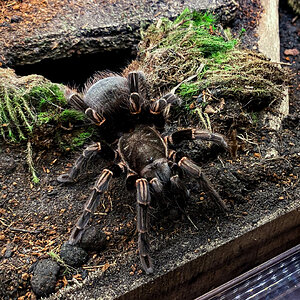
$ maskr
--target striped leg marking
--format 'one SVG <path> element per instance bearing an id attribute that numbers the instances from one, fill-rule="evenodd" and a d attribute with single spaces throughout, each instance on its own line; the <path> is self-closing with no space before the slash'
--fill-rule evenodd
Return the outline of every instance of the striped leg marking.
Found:
<path id="1" fill-rule="evenodd" d="M 107 169 L 104 169 L 98 179 L 93 189 L 92 193 L 87 201 L 84 206 L 84 211 L 78 219 L 71 233 L 69 240 L 69 244 L 76 244 L 80 240 L 83 233 L 87 225 L 90 218 L 98 206 L 101 198 L 102 194 L 108 189 L 110 181 L 113 175 L 113 172 Z"/>
<path id="2" fill-rule="evenodd" d="M 89 160 L 93 158 L 95 155 L 101 151 L 101 146 L 100 142 L 96 143 L 88 146 L 78 158 L 76 161 L 69 174 L 63 174 L 61 175 L 57 178 L 58 182 L 63 183 L 69 183 L 74 182 L 74 181 L 78 176 L 82 170 L 84 170 Z"/>
<path id="3" fill-rule="evenodd" d="M 199 140 L 210 141 L 226 149 L 228 149 L 228 145 L 224 138 L 221 134 L 212 133 L 204 130 L 189 128 L 190 129 L 185 129 L 179 130 L 173 133 L 168 139 L 171 144 L 179 144 L 181 141 L 186 140 Z"/>
<path id="4" fill-rule="evenodd" d="M 128 74 L 128 84 L 130 93 L 129 106 L 130 112 L 133 114 L 137 114 L 141 112 L 141 99 L 139 91 L 139 76 L 138 72 L 132 72 Z"/>
<path id="5" fill-rule="evenodd" d="M 137 201 L 137 219 L 138 241 L 138 245 L 140 257 L 141 262 L 144 269 L 147 274 L 153 273 L 153 267 L 151 258 L 149 254 L 150 250 L 148 235 L 149 220 L 148 211 L 150 203 L 151 198 L 150 197 L 149 183 L 146 179 L 142 178 L 136 180 L 136 185 L 137 195 L 136 193 Z"/>
<path id="6" fill-rule="evenodd" d="M 183 169 L 186 173 L 192 177 L 199 179 L 202 186 L 207 192 L 209 195 L 222 210 L 227 211 L 228 209 L 226 205 L 218 193 L 213 187 L 211 183 L 202 171 L 200 167 L 196 165 L 196 164 L 186 157 L 184 157 L 178 162 L 178 166 Z"/>

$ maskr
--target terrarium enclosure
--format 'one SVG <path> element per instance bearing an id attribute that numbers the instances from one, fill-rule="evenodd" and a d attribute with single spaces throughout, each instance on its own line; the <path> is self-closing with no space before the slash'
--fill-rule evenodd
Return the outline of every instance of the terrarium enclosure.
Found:
<path id="1" fill-rule="evenodd" d="M 280 62 L 279 54 L 257 50 L 273 43 L 279 50 L 279 38 L 270 34 L 268 40 L 263 40 L 261 31 L 277 32 L 277 26 L 269 29 L 263 24 L 276 24 L 278 5 L 276 0 L 271 6 L 262 1 L 218 1 L 191 9 L 196 4 L 189 0 L 185 5 L 174 2 L 172 11 L 167 3 L 147 5 L 146 1 L 134 8 L 126 2 L 103 3 L 103 10 L 114 14 L 115 25 L 105 17 L 100 23 L 77 21 L 75 16 L 80 13 L 90 19 L 95 4 L 89 3 L 85 8 L 82 1 L 68 6 L 68 14 L 72 14 L 73 27 L 67 28 L 61 25 L 62 18 L 57 1 L 47 1 L 34 34 L 26 37 L 27 55 L 21 55 L 24 44 L 9 41 L 2 46 L 0 74 L 0 137 L 1 141 L 0 162 L 0 266 L 1 292 L 4 298 L 23 299 L 42 296 L 53 299 L 192 299 L 299 243 L 300 205 L 299 172 L 300 168 L 299 101 L 291 92 L 295 78 L 293 72 L 293 58 Z M 64 245 L 101 171 L 110 162 L 100 158 L 91 163 L 75 183 L 65 185 L 56 181 L 58 176 L 69 171 L 77 158 L 86 146 L 99 140 L 99 127 L 92 124 L 85 116 L 68 105 L 65 93 L 70 88 L 80 94 L 84 93 L 80 67 L 92 68 L 95 59 L 103 60 L 104 51 L 126 54 L 122 67 L 113 65 L 116 56 L 111 56 L 112 70 L 125 77 L 134 69 L 146 73 L 148 96 L 151 101 L 171 91 L 181 98 L 181 102 L 171 107 L 166 128 L 167 135 L 179 129 L 194 127 L 221 134 L 226 138 L 229 146 L 226 150 L 210 142 L 196 141 L 184 141 L 176 151 L 189 157 L 200 166 L 229 209 L 225 213 L 216 206 L 197 180 L 183 179 L 191 195 L 183 211 L 172 199 L 166 204 L 155 203 L 150 211 L 150 250 L 155 272 L 146 276 L 138 259 L 136 224 L 136 202 L 134 193 L 126 191 L 126 174 L 112 180 L 111 188 L 104 194 L 87 230 L 92 237 L 86 249 L 75 252 Z M 8 19 L 0 19 L 8 35 L 14 33 L 17 41 L 24 33 L 22 22 L 28 26 L 30 11 L 37 3 L 30 0 L 21 2 L 9 1 L 0 4 L 2 16 L 5 11 Z M 66 69 L 72 64 L 72 73 L 79 74 L 76 83 L 63 79 L 56 81 L 54 76 L 60 70 L 54 59 L 49 81 L 46 70 L 40 71 L 44 76 L 31 74 L 31 70 L 39 70 L 39 65 L 28 65 L 36 62 L 51 68 L 53 56 L 63 60 Z M 122 5 L 129 8 L 133 16 L 129 27 L 126 15 L 117 15 L 114 10 L 121 11 Z M 44 36 L 45 24 L 52 30 L 56 25 L 60 28 L 55 36 Z M 76 60 L 82 57 L 85 63 L 76 68 Z M 49 12 L 52 4 L 57 8 L 57 13 Z M 107 21 L 112 29 L 103 29 Z M 13 13 L 22 18 L 15 22 Z M 32 44 L 37 50 L 29 52 Z M 162 13 L 167 8 L 170 15 Z"/>

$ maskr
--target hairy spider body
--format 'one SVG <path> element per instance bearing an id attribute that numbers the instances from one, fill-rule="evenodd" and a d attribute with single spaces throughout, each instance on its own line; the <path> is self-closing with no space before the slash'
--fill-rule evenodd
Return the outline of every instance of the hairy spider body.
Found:
<path id="1" fill-rule="evenodd" d="M 149 228 L 149 220 L 148 213 L 152 198 L 160 199 L 166 190 L 186 201 L 188 194 L 187 190 L 181 179 L 184 174 L 199 180 L 203 188 L 222 210 L 227 210 L 226 206 L 218 193 L 213 187 L 199 166 L 186 157 L 177 155 L 174 149 L 183 140 L 194 140 L 198 139 L 211 141 L 227 149 L 227 144 L 223 136 L 202 130 L 190 128 L 179 130 L 170 135 L 162 135 L 169 107 L 179 99 L 173 94 L 168 94 L 157 100 L 149 101 L 147 93 L 145 75 L 141 72 L 130 72 L 127 79 L 119 76 L 113 76 L 101 79 L 89 87 L 83 98 L 78 94 L 69 94 L 69 103 L 86 114 L 89 119 L 99 126 L 103 140 L 87 147 L 76 161 L 71 171 L 58 177 L 58 181 L 63 183 L 74 181 L 90 159 L 99 154 L 109 158 L 111 162 L 108 167 L 102 171 L 89 198 L 85 204 L 83 212 L 77 221 L 70 235 L 69 242 L 73 244 L 79 242 L 91 216 L 96 209 L 103 194 L 109 187 L 110 180 L 114 176 L 119 176 L 122 172 L 127 171 L 127 177 L 126 182 L 128 189 L 136 189 L 138 244 L 142 266 L 147 273 L 153 273 L 153 268 L 150 254 L 150 246 L 148 234 Z M 119 143 L 114 143 L 117 138 Z"/>

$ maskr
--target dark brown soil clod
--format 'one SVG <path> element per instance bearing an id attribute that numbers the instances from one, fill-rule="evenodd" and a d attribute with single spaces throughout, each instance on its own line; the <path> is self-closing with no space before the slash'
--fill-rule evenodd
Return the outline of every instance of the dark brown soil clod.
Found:
<path id="1" fill-rule="evenodd" d="M 60 255 L 64 262 L 69 265 L 75 267 L 81 266 L 83 264 L 87 261 L 88 255 L 86 251 L 79 247 L 74 245 L 68 244 L 67 242 L 63 244 L 61 248 Z"/>
<path id="2" fill-rule="evenodd" d="M 33 290 L 37 296 L 46 296 L 55 291 L 55 287 L 57 278 L 60 268 L 60 267 L 57 263 L 50 259 L 43 259 L 38 262 L 34 270 L 34 274 L 31 280 L 31 284 Z"/>

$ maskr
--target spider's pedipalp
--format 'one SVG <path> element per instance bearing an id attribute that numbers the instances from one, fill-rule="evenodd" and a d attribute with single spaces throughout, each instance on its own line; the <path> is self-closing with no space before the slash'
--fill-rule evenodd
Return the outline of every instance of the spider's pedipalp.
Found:
<path id="1" fill-rule="evenodd" d="M 207 192 L 209 195 L 215 202 L 223 211 L 227 211 L 228 209 L 226 205 L 218 193 L 213 187 L 211 183 L 202 171 L 201 168 L 192 161 L 186 157 L 184 157 L 178 162 L 178 166 L 182 169 L 189 175 L 192 177 L 199 179 L 202 186 Z"/>
<path id="2" fill-rule="evenodd" d="M 101 195 L 108 189 L 110 181 L 113 175 L 112 171 L 108 170 L 109 169 L 104 169 L 98 179 L 93 189 L 93 191 L 86 203 L 85 203 L 83 212 L 77 221 L 71 233 L 69 240 L 69 244 L 76 244 L 80 239 L 86 227 L 91 216 L 99 204 Z"/>
<path id="3" fill-rule="evenodd" d="M 150 184 L 153 190 L 156 194 L 161 194 L 163 190 L 163 185 L 159 179 L 155 177 L 150 180 Z"/>

